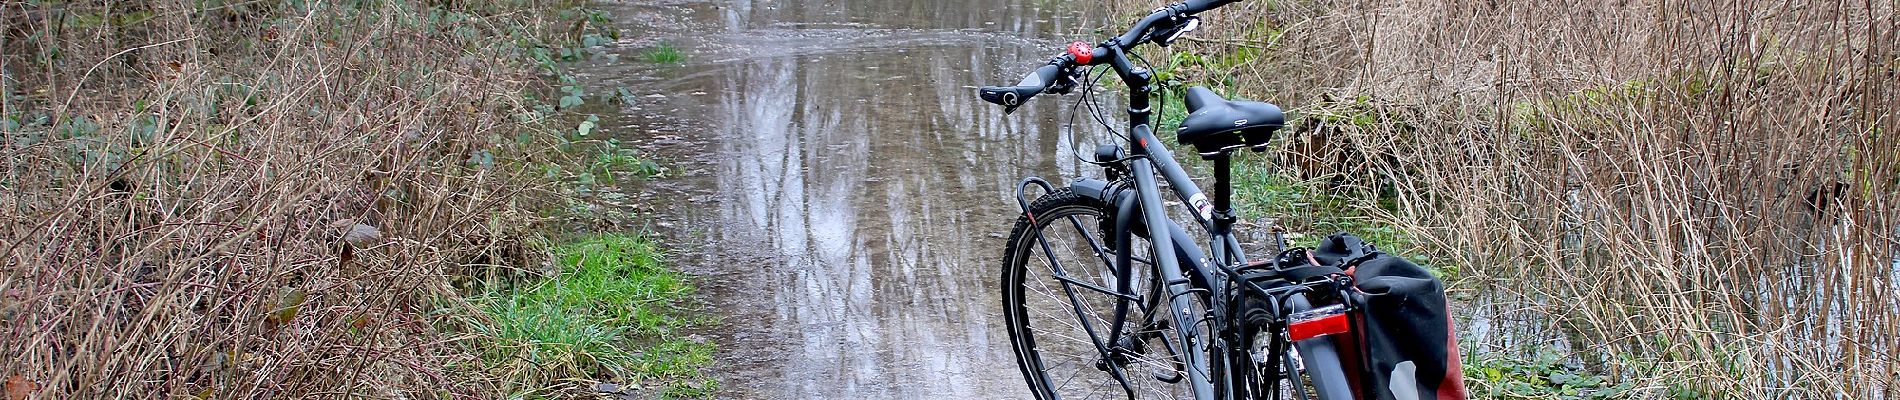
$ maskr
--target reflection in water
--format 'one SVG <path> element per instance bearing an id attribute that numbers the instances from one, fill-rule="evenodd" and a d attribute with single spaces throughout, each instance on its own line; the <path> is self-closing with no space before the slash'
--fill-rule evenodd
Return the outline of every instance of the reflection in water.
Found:
<path id="1" fill-rule="evenodd" d="M 761 286 L 746 292 L 768 295 L 774 313 L 760 327 L 795 342 L 775 372 L 785 374 L 782 394 L 792 397 L 823 394 L 996 396 L 996 391 L 1015 391 L 1020 385 L 996 312 L 994 279 L 1000 242 L 990 234 L 1004 232 L 1013 209 L 1012 184 L 1027 172 L 1016 164 L 1051 172 L 1052 153 L 1074 141 L 1052 125 L 1006 123 L 998 109 L 968 100 L 969 90 L 939 82 L 976 79 L 954 48 L 929 48 L 903 55 L 843 54 L 762 59 L 734 68 L 718 93 L 717 114 L 733 117 L 716 131 L 718 168 L 712 178 L 718 191 L 736 198 L 719 203 L 723 241 L 738 247 L 763 245 L 773 261 L 758 274 Z M 852 72 L 894 70 L 885 78 L 867 78 Z M 897 88 L 922 83 L 921 93 Z M 1075 162 L 1063 162 L 1064 169 L 1075 171 Z"/>
<path id="2" fill-rule="evenodd" d="M 996 286 L 1003 236 L 1015 216 L 1014 184 L 1025 175 L 1044 175 L 1056 181 L 1086 172 L 1069 147 L 1092 148 L 1102 137 L 1079 138 L 1056 122 L 1064 107 L 1059 101 L 1041 101 L 1010 117 L 972 95 L 974 85 L 1013 82 L 1059 48 L 1046 32 L 1074 31 L 1076 18 L 1060 18 L 1029 0 L 871 2 L 794 0 L 687 3 L 715 35 L 681 33 L 677 41 L 694 49 L 694 66 L 610 74 L 599 81 L 668 96 L 640 107 L 681 110 L 670 118 L 693 123 L 629 122 L 663 128 L 633 129 L 632 142 L 651 142 L 661 130 L 678 132 L 694 153 L 668 158 L 706 161 L 705 172 L 679 177 L 695 199 L 660 205 L 710 238 L 702 261 L 716 283 L 710 285 L 729 329 L 721 334 L 724 383 L 749 398 L 1001 398 L 1026 396 L 1002 322 Z"/>
<path id="3" fill-rule="evenodd" d="M 744 292 L 767 296 L 773 313 L 758 327 L 793 342 L 774 373 L 782 373 L 785 387 L 767 390 L 793 397 L 840 393 L 889 396 L 908 394 L 966 395 L 1018 385 L 1005 338 L 997 335 L 991 279 L 996 245 L 983 232 L 998 232 L 1009 209 L 995 198 L 1007 184 L 992 174 L 1017 174 L 999 145 L 970 130 L 987 111 L 972 109 L 922 115 L 915 112 L 940 99 L 887 90 L 890 82 L 909 78 L 859 79 L 848 72 L 899 68 L 921 57 L 874 57 L 833 55 L 756 60 L 735 68 L 718 93 L 717 114 L 733 117 L 716 131 L 718 168 L 712 178 L 719 192 L 736 197 L 719 203 L 723 242 L 747 250 L 770 252 L 770 265 L 756 266 L 760 286 Z M 940 56 L 933 71 L 953 71 Z M 1037 129 L 1007 125 L 1020 133 Z"/>
<path id="4" fill-rule="evenodd" d="M 596 66 L 593 92 L 611 93 L 617 85 L 665 98 L 627 107 L 628 118 L 655 111 L 670 114 L 657 121 L 628 121 L 625 139 L 637 143 L 677 143 L 653 149 L 672 162 L 706 162 L 675 179 L 692 198 L 663 205 L 665 218 L 683 219 L 688 232 L 709 232 L 708 247 L 682 255 L 683 268 L 704 272 L 726 323 L 720 334 L 723 382 L 747 398 L 1000 398 L 1026 394 L 1002 331 L 996 287 L 1002 239 L 1015 212 L 1014 183 L 1026 174 L 1061 179 L 1095 172 L 1075 155 L 1107 140 L 1060 128 L 1067 105 L 1044 98 L 1012 117 L 972 96 L 974 85 L 1010 83 L 1055 52 L 1060 41 L 1093 38 L 1074 15 L 1107 15 L 1101 10 L 1042 10 L 1040 0 L 916 1 L 796 0 L 667 0 L 652 4 L 621 4 L 631 12 L 652 12 L 663 25 L 648 28 L 690 53 L 687 66 L 653 67 L 630 61 Z M 1537 317 L 1529 307 L 1480 298 L 1469 304 L 1462 343 L 1538 344 L 1569 349 L 1558 321 Z M 1808 313 L 1772 316 L 1791 331 L 1783 347 L 1821 341 L 1833 353 L 1843 348 L 1842 302 L 1852 301 L 1843 291 L 1789 300 L 1780 307 Z M 1816 285 L 1812 264 L 1800 264 L 1786 274 L 1754 282 L 1762 290 Z M 639 49 L 624 49 L 621 60 L 640 60 Z M 1775 374 L 1786 376 L 1795 368 L 1785 363 Z M 1900 262 L 1888 274 L 1900 277 Z"/>
<path id="5" fill-rule="evenodd" d="M 1057 2 L 1012 0 L 923 1 L 861 0 L 804 0 L 782 1 L 740 0 L 730 2 L 723 16 L 724 28 L 731 32 L 777 28 L 830 27 L 864 27 L 918 29 L 979 29 L 1010 33 L 1024 37 L 1040 37 L 1052 33 L 1067 32 L 1071 26 L 1058 19 L 1055 10 L 1044 10 L 1045 6 L 1062 4 Z"/>

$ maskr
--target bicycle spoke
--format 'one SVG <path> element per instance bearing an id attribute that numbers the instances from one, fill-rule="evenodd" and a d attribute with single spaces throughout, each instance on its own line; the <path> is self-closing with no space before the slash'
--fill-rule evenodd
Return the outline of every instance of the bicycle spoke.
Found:
<path id="1" fill-rule="evenodd" d="M 1117 255 L 1096 238 L 1099 213 L 1055 213 L 1038 211 L 1037 216 L 1049 215 L 1046 224 L 1012 238 L 1019 277 L 1014 279 L 1023 335 L 1033 339 L 1033 345 L 1019 354 L 1030 358 L 1032 382 L 1065 399 L 1092 398 L 1170 399 L 1188 395 L 1184 384 L 1167 377 L 1188 375 L 1162 343 L 1177 340 L 1178 335 L 1153 323 L 1157 311 L 1167 310 L 1151 265 L 1143 264 L 1152 259 L 1152 250 L 1140 236 L 1131 238 L 1128 252 L 1147 255 L 1123 271 L 1115 266 Z"/>
<path id="2" fill-rule="evenodd" d="M 1083 302 L 1072 285 L 1066 282 L 1062 282 L 1061 286 L 1069 301 L 1078 321 L 1084 330 L 1090 337 L 1091 343 L 1104 360 L 1112 359 L 1113 352 L 1103 343 L 1094 325 L 1089 320 L 1090 312 L 1086 302 Z M 1054 249 L 1040 229 L 1033 231 L 1037 243 L 1047 258 L 1052 276 L 1059 277 L 1068 275 L 1056 258 Z M 1132 397 L 1133 389 L 1129 384 L 1117 365 L 1111 362 L 1108 371 Z M 1110 329 L 1120 329 L 1111 325 Z"/>

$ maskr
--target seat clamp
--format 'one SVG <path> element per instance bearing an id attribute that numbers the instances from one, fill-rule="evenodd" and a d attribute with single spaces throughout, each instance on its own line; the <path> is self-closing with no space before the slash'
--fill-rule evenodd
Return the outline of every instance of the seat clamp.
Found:
<path id="1" fill-rule="evenodd" d="M 1237 221 L 1236 213 L 1231 208 L 1226 210 L 1217 210 L 1213 213 L 1212 218 L 1213 222 L 1230 225 Z"/>

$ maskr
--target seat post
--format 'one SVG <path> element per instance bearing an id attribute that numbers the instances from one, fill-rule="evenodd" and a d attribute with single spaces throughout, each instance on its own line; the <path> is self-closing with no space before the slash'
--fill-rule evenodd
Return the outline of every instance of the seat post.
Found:
<path id="1" fill-rule="evenodd" d="M 1213 161 L 1215 170 L 1214 199 L 1214 208 L 1212 219 L 1215 229 L 1221 233 L 1228 233 L 1237 218 L 1232 208 L 1231 201 L 1232 194 L 1231 185 L 1231 151 L 1225 150 L 1207 158 Z"/>

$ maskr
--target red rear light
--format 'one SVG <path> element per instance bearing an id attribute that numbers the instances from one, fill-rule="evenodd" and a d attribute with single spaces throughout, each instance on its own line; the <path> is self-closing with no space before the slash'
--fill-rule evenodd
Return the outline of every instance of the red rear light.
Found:
<path id="1" fill-rule="evenodd" d="M 1300 341 L 1317 337 L 1348 332 L 1349 324 L 1343 305 L 1333 305 L 1289 314 L 1288 334 L 1291 341 Z"/>

